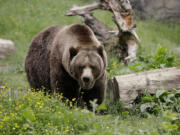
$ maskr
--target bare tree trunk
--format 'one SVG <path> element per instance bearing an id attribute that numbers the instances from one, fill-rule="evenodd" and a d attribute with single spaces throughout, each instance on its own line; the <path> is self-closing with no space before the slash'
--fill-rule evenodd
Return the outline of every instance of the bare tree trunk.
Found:
<path id="1" fill-rule="evenodd" d="M 137 43 L 139 40 L 139 38 L 136 33 L 136 26 L 133 21 L 133 17 L 134 13 L 130 4 L 129 0 L 100 0 L 100 3 L 96 3 L 89 5 L 81 7 L 75 6 L 66 13 L 67 16 L 73 16 L 78 15 L 82 16 L 85 23 L 86 24 L 92 29 L 97 37 L 101 42 L 101 43 L 105 45 L 110 44 L 114 44 L 118 46 L 122 46 L 119 48 L 122 48 L 121 51 L 124 61 L 126 64 L 136 59 L 136 54 L 138 46 Z M 101 21 L 94 17 L 91 11 L 95 10 L 97 9 L 108 10 L 114 14 L 113 20 L 117 26 L 118 29 L 115 31 L 113 31 L 109 28 L 103 23 Z M 118 39 L 117 42 L 112 42 L 114 39 Z"/>
<path id="2" fill-rule="evenodd" d="M 159 89 L 171 90 L 175 89 L 180 90 L 180 67 L 175 67 L 173 68 L 161 69 L 149 71 L 138 73 L 130 74 L 128 75 L 116 76 L 110 79 L 108 83 L 108 91 L 110 95 L 110 99 L 113 100 L 119 99 L 127 106 L 128 106 L 140 95 L 146 91 L 152 94 L 157 93 L 155 92 Z"/>

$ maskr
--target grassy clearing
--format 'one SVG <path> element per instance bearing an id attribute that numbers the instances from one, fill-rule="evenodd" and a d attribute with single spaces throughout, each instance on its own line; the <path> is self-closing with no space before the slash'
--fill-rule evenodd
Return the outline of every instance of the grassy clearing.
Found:
<path id="1" fill-rule="evenodd" d="M 0 135 L 3 134 L 7 135 L 10 134 L 14 135 L 17 134 L 69 134 L 74 135 L 78 134 L 87 135 L 166 135 L 176 135 L 180 134 L 176 122 L 172 119 L 178 118 L 179 113 L 172 112 L 172 110 L 166 111 L 162 111 L 156 116 L 148 114 L 148 118 L 143 118 L 134 113 L 130 113 L 126 110 L 124 110 L 120 102 L 112 103 L 107 106 L 110 115 L 98 116 L 86 111 L 75 108 L 71 109 L 59 101 L 59 97 L 50 98 L 40 93 L 27 92 L 28 86 L 24 71 L 24 60 L 29 45 L 33 37 L 43 29 L 49 26 L 56 24 L 65 25 L 75 23 L 82 23 L 81 18 L 79 17 L 65 17 L 64 14 L 74 4 L 83 5 L 88 3 L 82 0 L 52 0 L 54 1 L 48 0 L 5 0 L 7 1 L 0 0 L 0 38 L 3 38 L 13 40 L 15 44 L 15 55 L 7 58 L 7 59 L 0 61 L 0 65 L 5 65 L 10 66 L 10 71 L 2 73 L 0 73 L 0 83 L 4 84 L 0 89 Z M 126 67 L 114 57 L 109 57 L 108 76 L 109 77 L 119 74 L 124 74 L 157 68 L 170 67 L 167 65 L 176 66 L 180 65 L 180 55 L 174 55 L 172 52 L 175 48 L 180 47 L 180 27 L 179 23 L 169 22 L 158 22 L 149 20 L 145 21 L 137 20 L 137 32 L 141 39 L 140 52 L 138 56 L 138 61 Z M 111 14 L 103 11 L 99 11 L 94 14 L 109 26 L 114 27 L 114 25 L 111 19 Z M 17 95 L 15 90 L 21 90 L 26 93 Z M 167 47 L 160 53 L 158 53 L 157 48 L 163 48 L 162 46 Z M 143 61 L 142 58 L 151 60 L 150 62 Z M 10 94 L 6 95 L 8 90 Z M 170 56 L 171 60 L 168 60 Z M 5 88 L 6 85 L 9 88 Z"/>

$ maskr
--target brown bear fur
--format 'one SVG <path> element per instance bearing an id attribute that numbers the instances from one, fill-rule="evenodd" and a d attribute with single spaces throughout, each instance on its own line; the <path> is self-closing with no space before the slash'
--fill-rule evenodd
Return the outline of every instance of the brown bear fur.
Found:
<path id="1" fill-rule="evenodd" d="M 30 46 L 26 57 L 25 64 L 25 69 L 30 86 L 35 89 L 41 89 L 43 86 L 46 91 L 50 90 L 48 91 L 51 93 L 56 92 L 63 93 L 63 96 L 71 100 L 74 98 L 78 99 L 81 95 L 82 100 L 86 102 L 89 108 L 90 106 L 89 100 L 97 99 L 97 103 L 101 104 L 104 98 L 104 94 L 106 87 L 106 69 L 107 61 L 106 54 L 103 47 L 96 38 L 93 32 L 86 25 L 76 24 L 68 26 L 53 26 L 46 29 L 36 36 L 33 40 Z M 82 81 L 82 74 L 85 74 L 85 66 L 90 71 L 92 79 L 90 83 L 88 83 L 89 89 L 87 90 L 83 88 Z M 80 66 L 82 66 L 82 71 L 80 70 Z M 83 95 L 79 94 L 83 92 Z M 84 86 L 86 84 L 83 82 Z"/>

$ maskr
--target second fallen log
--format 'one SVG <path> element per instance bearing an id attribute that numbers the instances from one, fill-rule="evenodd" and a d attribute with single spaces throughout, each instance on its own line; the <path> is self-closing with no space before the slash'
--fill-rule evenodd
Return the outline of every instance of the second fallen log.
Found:
<path id="1" fill-rule="evenodd" d="M 0 39 L 0 59 L 4 59 L 5 58 L 8 56 L 10 56 L 14 54 L 14 43 L 10 40 Z"/>

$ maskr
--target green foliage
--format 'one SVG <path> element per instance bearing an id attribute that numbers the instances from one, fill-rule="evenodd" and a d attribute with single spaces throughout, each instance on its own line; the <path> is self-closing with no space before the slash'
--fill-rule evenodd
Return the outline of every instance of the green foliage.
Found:
<path id="1" fill-rule="evenodd" d="M 24 108 L 23 114 L 24 118 L 33 122 L 34 120 L 35 122 L 36 118 L 33 111 L 31 110 L 33 109 L 27 108 L 25 110 Z"/>
<path id="2" fill-rule="evenodd" d="M 121 134 L 130 135 L 141 135 L 157 133 L 158 135 L 158 126 L 153 127 L 155 119 L 154 118 L 145 120 L 137 117 L 129 117 L 128 112 L 126 111 L 122 112 L 122 118 L 117 115 L 116 116 L 106 115 L 96 115 L 92 112 L 82 109 L 73 107 L 70 103 L 68 107 L 66 103 L 61 103 L 62 95 L 55 95 L 54 97 L 46 96 L 41 92 L 21 91 L 23 92 L 12 90 L 3 86 L 0 89 L 0 135 L 35 135 L 42 135 L 40 134 L 49 135 L 84 135 L 84 134 L 91 135 L 100 135 L 98 134 L 107 135 Z M 98 109 L 106 109 L 105 105 L 101 105 Z M 160 120 L 162 118 L 157 118 Z M 159 126 L 161 123 L 158 123 Z"/>
<path id="3" fill-rule="evenodd" d="M 107 77 L 110 78 L 114 76 L 116 73 L 117 75 L 120 70 L 120 66 L 118 65 L 120 65 L 117 59 L 116 58 L 112 58 L 108 60 L 107 74 Z"/>
<path id="4" fill-rule="evenodd" d="M 163 113 L 164 121 L 159 129 L 159 131 L 162 133 L 160 134 L 167 135 L 179 135 L 180 133 L 180 113 L 175 113 L 170 111 L 166 111 L 164 112 Z"/>
<path id="5" fill-rule="evenodd" d="M 107 109 L 106 108 L 106 113 L 111 114 L 117 115 L 121 115 L 125 110 L 122 102 L 118 100 L 117 101 L 113 101 L 113 102 L 109 100 L 106 100 L 105 104 Z"/>
<path id="6" fill-rule="evenodd" d="M 166 110 L 171 110 L 169 111 L 180 113 L 180 92 L 178 91 L 172 90 L 174 91 L 159 90 L 153 95 L 148 94 L 150 93 L 146 93 L 143 97 L 142 95 L 141 99 L 137 105 L 135 105 L 136 112 L 143 113 L 141 114 L 147 116 L 149 113 L 157 115 L 164 112 Z"/>
<path id="7" fill-rule="evenodd" d="M 163 135 L 179 135 L 180 133 L 180 92 L 175 90 L 171 91 L 162 90 L 158 90 L 155 95 L 149 95 L 151 94 L 147 93 L 141 97 L 140 101 L 136 104 L 134 104 L 133 109 L 130 110 L 130 113 L 134 112 L 133 113 L 133 114 L 137 113 L 137 114 L 147 118 L 151 118 L 153 116 L 150 114 L 153 114 L 157 116 L 157 117 L 162 116 L 162 121 L 158 129 L 158 134 Z"/>
<path id="8" fill-rule="evenodd" d="M 0 135 L 14 135 L 18 134 L 29 135 L 41 134 L 50 135 L 67 135 L 65 134 L 74 135 L 85 135 L 83 134 L 92 135 L 97 135 L 101 134 L 106 135 L 122 134 L 129 135 L 178 135 L 180 130 L 179 129 L 180 121 L 179 113 L 173 112 L 171 110 L 162 112 L 163 115 L 154 117 L 153 115 L 149 115 L 147 119 L 141 118 L 137 115 L 132 115 L 130 111 L 124 109 L 121 102 L 110 103 L 103 104 L 98 107 L 94 105 L 98 111 L 103 110 L 109 111 L 108 113 L 115 115 L 96 115 L 92 112 L 71 106 L 61 102 L 62 96 L 60 95 L 55 95 L 54 97 L 46 96 L 41 92 L 31 92 L 29 91 L 16 93 L 18 92 L 4 86 L 0 87 Z M 163 95 L 168 95 L 162 92 L 158 92 L 156 96 L 163 99 Z M 143 97 L 145 103 L 153 100 L 147 100 Z M 178 93 L 174 94 L 178 96 Z"/>
<path id="9" fill-rule="evenodd" d="M 146 20 L 142 20 L 144 21 L 136 21 L 137 26 L 137 32 L 141 39 L 141 45 L 145 52 L 146 53 L 155 52 L 159 46 L 165 45 L 168 49 L 173 51 L 174 48 L 180 47 L 179 45 L 180 41 L 179 35 L 180 31 L 180 22 L 176 21 L 168 21 L 162 20 L 164 21 Z"/>
<path id="10" fill-rule="evenodd" d="M 134 72 L 132 71 L 128 68 L 126 68 L 128 67 L 123 64 L 125 63 L 119 62 L 119 60 L 115 57 L 109 57 L 108 60 L 107 74 L 107 78 L 109 79 L 114 76 L 117 75 L 121 75 L 126 74 Z"/>
<path id="11" fill-rule="evenodd" d="M 27 134 L 47 134 L 45 135 L 52 134 L 79 134 L 85 132 L 83 131 L 88 131 L 89 128 L 92 127 L 92 123 L 91 119 L 93 119 L 94 115 L 84 110 L 80 110 L 77 108 L 70 110 L 66 105 L 61 103 L 60 98 L 62 97 L 58 96 L 54 98 L 50 98 L 49 96 L 45 96 L 42 92 L 37 93 L 31 92 L 26 92 L 20 95 L 16 95 L 12 90 L 8 89 L 8 90 L 4 88 L 0 90 L 0 128 L 0 134 L 6 135 Z"/>
<path id="12" fill-rule="evenodd" d="M 175 56 L 175 55 L 170 52 L 167 48 L 168 47 L 163 46 L 159 48 L 158 48 L 155 54 L 143 54 L 139 56 L 138 57 L 138 61 L 133 64 L 129 66 L 130 70 L 134 71 L 135 72 L 140 72 L 152 69 L 166 68 L 169 67 L 180 65 L 180 63 L 177 63 Z"/>

